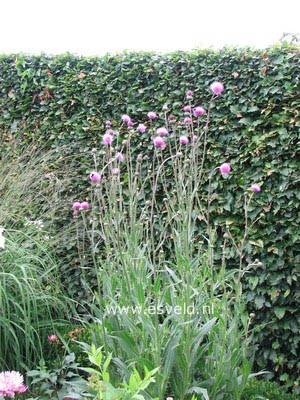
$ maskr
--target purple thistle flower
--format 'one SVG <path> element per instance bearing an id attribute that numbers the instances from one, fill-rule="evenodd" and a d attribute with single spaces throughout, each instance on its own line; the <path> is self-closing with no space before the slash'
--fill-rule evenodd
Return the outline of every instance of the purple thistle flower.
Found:
<path id="1" fill-rule="evenodd" d="M 164 136 L 168 135 L 168 131 L 165 127 L 161 127 L 156 130 L 157 135 L 162 136 Z"/>
<path id="2" fill-rule="evenodd" d="M 90 178 L 92 181 L 97 183 L 100 182 L 101 178 L 100 174 L 98 172 L 92 171 L 94 172 L 91 172 L 89 176 L 90 176 Z"/>
<path id="3" fill-rule="evenodd" d="M 111 129 L 107 129 L 109 130 L 105 130 L 107 131 L 104 133 L 109 134 L 112 136 L 116 133 Z"/>
<path id="4" fill-rule="evenodd" d="M 149 111 L 147 115 L 149 119 L 153 119 L 157 118 L 157 114 L 154 112 Z"/>
<path id="5" fill-rule="evenodd" d="M 180 136 L 179 140 L 181 144 L 184 144 L 185 145 L 189 143 L 189 140 L 187 136 Z"/>
<path id="6" fill-rule="evenodd" d="M 81 203 L 81 209 L 85 209 L 83 210 L 89 209 L 89 203 L 85 201 Z"/>
<path id="7" fill-rule="evenodd" d="M 111 121 L 110 120 L 106 120 L 105 123 L 106 126 L 109 127 L 111 126 Z"/>
<path id="8" fill-rule="evenodd" d="M 81 203 L 77 201 L 73 203 L 72 208 L 72 209 L 77 210 L 79 210 L 81 207 Z"/>
<path id="9" fill-rule="evenodd" d="M 122 121 L 128 124 L 129 121 L 131 121 L 131 119 L 129 115 L 125 114 L 123 114 L 121 118 L 122 118 Z"/>
<path id="10" fill-rule="evenodd" d="M 259 192 L 261 191 L 261 187 L 260 186 L 256 184 L 252 184 L 250 188 L 251 191 L 255 192 Z"/>
<path id="11" fill-rule="evenodd" d="M 187 105 L 183 107 L 183 111 L 186 113 L 190 113 L 191 111 L 191 106 L 189 105 Z"/>
<path id="12" fill-rule="evenodd" d="M 192 119 L 189 117 L 185 117 L 184 119 L 184 123 L 187 124 L 192 124 Z"/>
<path id="13" fill-rule="evenodd" d="M 186 93 L 187 98 L 191 98 L 193 95 L 193 91 L 191 90 L 187 90 Z"/>
<path id="14" fill-rule="evenodd" d="M 215 94 L 221 94 L 224 89 L 224 85 L 220 82 L 216 81 L 214 82 L 210 85 L 210 87 L 211 91 Z"/>
<path id="15" fill-rule="evenodd" d="M 127 123 L 128 128 L 129 127 L 132 127 L 134 124 L 132 120 L 130 119 Z"/>
<path id="16" fill-rule="evenodd" d="M 231 167 L 229 163 L 223 163 L 220 167 L 220 171 L 222 175 L 226 175 L 231 171 Z"/>
<path id="17" fill-rule="evenodd" d="M 111 145 L 113 140 L 113 136 L 111 134 L 107 133 L 104 134 L 102 139 L 104 144 L 109 145 Z"/>
<path id="18" fill-rule="evenodd" d="M 164 148 L 165 146 L 165 142 L 163 138 L 159 136 L 157 138 L 156 136 L 153 140 L 154 147 L 155 146 L 160 148 Z"/>
<path id="19" fill-rule="evenodd" d="M 121 152 L 117 152 L 116 155 L 116 157 L 121 164 L 124 160 L 124 157 L 122 153 Z"/>
<path id="20" fill-rule="evenodd" d="M 198 106 L 194 108 L 193 111 L 194 116 L 196 117 L 203 116 L 201 115 L 205 114 L 205 110 L 202 106 Z"/>
<path id="21" fill-rule="evenodd" d="M 146 126 L 143 124 L 139 124 L 138 127 L 138 129 L 140 133 L 145 133 L 146 131 Z"/>

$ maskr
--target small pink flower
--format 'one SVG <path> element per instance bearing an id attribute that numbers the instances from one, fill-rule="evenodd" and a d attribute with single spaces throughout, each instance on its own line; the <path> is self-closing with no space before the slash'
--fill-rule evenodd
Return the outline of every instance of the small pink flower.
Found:
<path id="1" fill-rule="evenodd" d="M 109 145 L 111 145 L 113 140 L 113 136 L 111 134 L 107 133 L 104 134 L 102 139 L 104 144 Z"/>
<path id="2" fill-rule="evenodd" d="M 165 127 L 161 127 L 156 130 L 157 135 L 162 136 L 164 136 L 168 135 L 168 131 Z"/>
<path id="3" fill-rule="evenodd" d="M 48 341 L 50 342 L 54 342 L 58 339 L 57 336 L 58 335 L 52 334 L 48 336 Z"/>
<path id="4" fill-rule="evenodd" d="M 116 133 L 111 129 L 107 129 L 109 130 L 106 130 L 105 134 L 110 134 L 112 136 Z"/>
<path id="5" fill-rule="evenodd" d="M 193 95 L 193 91 L 191 90 L 187 90 L 186 93 L 187 98 L 191 98 Z"/>
<path id="6" fill-rule="evenodd" d="M 72 208 L 72 209 L 77 210 L 79 210 L 81 207 L 81 203 L 77 201 L 73 203 Z"/>
<path id="7" fill-rule="evenodd" d="M 223 163 L 220 167 L 220 171 L 222 175 L 226 175 L 231 171 L 231 167 L 229 163 Z"/>
<path id="8" fill-rule="evenodd" d="M 149 119 L 153 119 L 157 118 L 157 114 L 154 112 L 148 112 L 147 116 L 148 116 Z"/>
<path id="9" fill-rule="evenodd" d="M 261 187 L 260 186 L 256 184 L 252 184 L 250 188 L 251 191 L 255 192 L 259 192 L 261 191 Z"/>
<path id="10" fill-rule="evenodd" d="M 85 209 L 83 210 L 89 209 L 89 203 L 85 201 L 81 203 L 81 209 Z"/>
<path id="11" fill-rule="evenodd" d="M 198 106 L 194 108 L 193 111 L 194 116 L 197 117 L 201 116 L 205 114 L 205 110 L 202 106 Z"/>
<path id="12" fill-rule="evenodd" d="M 190 113 L 191 111 L 191 106 L 189 105 L 187 105 L 183 107 L 184 112 L 186 113 Z"/>
<path id="13" fill-rule="evenodd" d="M 90 176 L 91 181 L 96 183 L 100 182 L 101 178 L 100 174 L 98 172 L 92 171 L 94 172 L 91 172 L 89 176 Z"/>
<path id="14" fill-rule="evenodd" d="M 189 141 L 188 137 L 184 136 L 180 136 L 179 140 L 181 144 L 184 144 L 185 145 L 189 143 Z"/>
<path id="15" fill-rule="evenodd" d="M 122 153 L 121 152 L 117 152 L 116 155 L 116 157 L 121 164 L 124 160 L 124 157 Z"/>
<path id="16" fill-rule="evenodd" d="M 146 131 L 146 126 L 143 124 L 139 124 L 138 127 L 138 129 L 140 133 L 145 133 Z"/>
<path id="17" fill-rule="evenodd" d="M 16 393 L 23 393 L 28 389 L 24 384 L 23 380 L 23 376 L 18 372 L 14 371 L 6 371 L 0 373 L 0 396 L 7 396 L 13 398 L 14 398 Z"/>
<path id="18" fill-rule="evenodd" d="M 74 218 L 78 217 L 78 211 L 75 210 L 72 215 L 73 215 L 73 219 Z"/>
<path id="19" fill-rule="evenodd" d="M 224 85 L 220 82 L 216 81 L 214 82 L 210 85 L 210 87 L 211 91 L 215 94 L 221 94 L 224 89 Z"/>
<path id="20" fill-rule="evenodd" d="M 165 147 L 165 142 L 163 138 L 159 136 L 157 138 L 156 136 L 153 140 L 153 142 L 156 147 L 163 148 Z"/>
<path id="21" fill-rule="evenodd" d="M 122 118 L 121 116 L 123 122 L 127 123 L 127 125 L 130 120 L 131 122 L 131 119 L 129 115 L 125 114 L 123 116 L 122 114 Z"/>
<path id="22" fill-rule="evenodd" d="M 127 123 L 128 128 L 129 127 L 132 127 L 134 124 L 132 120 L 130 119 Z"/>
<path id="23" fill-rule="evenodd" d="M 109 127 L 111 126 L 111 121 L 110 120 L 106 120 L 105 123 L 106 126 Z"/>
<path id="24" fill-rule="evenodd" d="M 184 123 L 187 124 L 192 124 L 192 119 L 189 117 L 185 117 L 184 119 Z"/>
<path id="25" fill-rule="evenodd" d="M 117 168 L 113 168 L 112 170 L 112 174 L 115 175 L 119 175 L 120 173 L 120 169 L 116 167 Z"/>

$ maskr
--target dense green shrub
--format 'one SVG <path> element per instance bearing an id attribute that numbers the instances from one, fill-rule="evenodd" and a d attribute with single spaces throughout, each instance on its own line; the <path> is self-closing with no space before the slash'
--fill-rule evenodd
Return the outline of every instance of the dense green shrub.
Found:
<path id="1" fill-rule="evenodd" d="M 258 380 L 254 379 L 249 383 L 242 396 L 242 400 L 259 400 L 257 399 L 264 400 L 292 400 L 298 398 L 292 395 L 285 392 L 283 388 L 278 386 L 276 383 L 268 381 L 262 380 Z"/>
<path id="2" fill-rule="evenodd" d="M 0 112 L 1 144 L 9 146 L 11 151 L 18 152 L 21 143 L 34 142 L 36 146 L 53 147 L 58 159 L 55 168 L 60 164 L 72 171 L 75 184 L 69 188 L 65 199 L 76 200 L 79 192 L 87 192 L 87 184 L 78 178 L 91 171 L 93 159 L 91 149 L 99 145 L 105 128 L 105 120 L 110 119 L 114 127 L 119 124 L 121 114 L 126 112 L 137 122 L 145 121 L 147 112 L 151 110 L 160 113 L 164 104 L 168 104 L 169 111 L 178 121 L 182 116 L 182 99 L 187 88 L 194 90 L 194 103 L 206 104 L 210 94 L 205 88 L 215 79 L 221 80 L 226 88 L 222 100 L 214 104 L 212 121 L 210 128 L 207 169 L 220 162 L 230 162 L 235 173 L 225 184 L 220 179 L 212 189 L 224 194 L 224 200 L 210 204 L 217 232 L 222 236 L 225 224 L 235 227 L 234 234 L 239 237 L 243 219 L 243 189 L 254 181 L 262 184 L 262 193 L 254 202 L 251 218 L 261 217 L 253 230 L 247 252 L 251 259 L 258 259 L 261 263 L 247 275 L 245 287 L 249 311 L 255 313 L 254 324 L 265 324 L 255 337 L 258 348 L 256 360 L 259 368 L 264 368 L 291 384 L 299 378 L 299 328 L 300 324 L 299 301 L 299 221 L 299 128 L 300 124 L 299 73 L 299 48 L 281 47 L 263 51 L 247 49 L 224 49 L 219 52 L 207 51 L 161 55 L 147 53 L 111 55 L 98 59 L 66 55 L 58 57 L 3 56 L 0 60 Z M 57 253 L 64 256 L 63 275 L 71 291 L 83 297 L 84 291 L 80 287 L 80 271 L 73 251 L 77 244 L 66 236 L 57 247 Z M 60 227 L 72 217 L 66 203 L 56 221 Z M 61 145 L 66 145 L 65 149 L 62 155 Z M 135 151 L 141 151 L 138 142 Z M 233 254 L 228 254 L 228 263 Z"/>

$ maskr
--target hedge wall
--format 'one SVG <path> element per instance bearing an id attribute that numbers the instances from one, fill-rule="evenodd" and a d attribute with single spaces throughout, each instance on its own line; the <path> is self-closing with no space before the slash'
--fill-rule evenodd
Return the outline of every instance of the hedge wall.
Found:
<path id="1" fill-rule="evenodd" d="M 214 103 L 210 128 L 207 168 L 226 161 L 231 163 L 234 173 L 224 186 L 222 182 L 218 182 L 219 190 L 223 190 L 225 200 L 212 205 L 215 224 L 221 224 L 230 217 L 237 227 L 242 224 L 241 201 L 244 188 L 255 182 L 262 184 L 262 192 L 256 198 L 254 207 L 250 210 L 253 216 L 264 213 L 253 231 L 247 252 L 263 263 L 247 277 L 245 288 L 249 311 L 255 313 L 255 323 L 266 325 L 255 335 L 255 341 L 258 345 L 257 366 L 272 371 L 283 381 L 293 382 L 299 380 L 300 329 L 300 265 L 299 203 L 300 172 L 299 145 L 300 109 L 300 49 L 293 47 L 283 46 L 262 51 L 249 49 L 224 49 L 218 52 L 208 51 L 197 51 L 190 53 L 177 52 L 167 55 L 147 53 L 108 55 L 102 58 L 83 58 L 67 55 L 57 57 L 13 55 L 0 57 L 0 113 L 1 145 L 33 141 L 41 146 L 59 148 L 66 144 L 70 153 L 81 153 L 82 161 L 89 150 L 100 143 L 107 118 L 115 125 L 119 124 L 121 114 L 128 113 L 136 123 L 144 121 L 149 110 L 160 112 L 166 102 L 173 115 L 179 119 L 182 114 L 183 99 L 187 89 L 194 90 L 194 102 L 199 105 L 206 104 L 210 96 L 208 85 L 217 78 L 225 84 L 225 90 L 221 99 Z M 87 172 L 75 161 L 77 178 Z"/>

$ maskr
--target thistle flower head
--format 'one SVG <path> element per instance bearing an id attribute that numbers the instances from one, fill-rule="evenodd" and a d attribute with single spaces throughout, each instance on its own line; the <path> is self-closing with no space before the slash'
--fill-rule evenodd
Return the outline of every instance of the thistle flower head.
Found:
<path id="1" fill-rule="evenodd" d="M 104 134 L 102 139 L 104 144 L 109 145 L 111 145 L 113 140 L 113 136 L 111 134 L 107 133 Z"/>
<path id="2" fill-rule="evenodd" d="M 198 106 L 194 108 L 193 111 L 194 116 L 197 117 L 201 116 L 205 114 L 205 110 L 202 106 Z"/>
<path id="3" fill-rule="evenodd" d="M 164 137 L 158 136 L 154 138 L 153 141 L 154 146 L 161 148 L 164 148 L 165 146 L 165 142 L 163 138 Z"/>
<path id="4" fill-rule="evenodd" d="M 117 152 L 116 155 L 116 157 L 121 164 L 124 160 L 124 157 L 122 153 L 121 152 Z"/>
<path id="5" fill-rule="evenodd" d="M 161 127 L 156 130 L 157 135 L 162 136 L 164 136 L 168 135 L 168 131 L 165 127 Z"/>
<path id="6" fill-rule="evenodd" d="M 187 124 L 192 124 L 192 119 L 189 117 L 185 117 L 184 119 L 184 123 Z"/>
<path id="7" fill-rule="evenodd" d="M 181 144 L 184 144 L 185 145 L 189 143 L 189 140 L 187 136 L 180 136 L 179 140 Z"/>
<path id="8" fill-rule="evenodd" d="M 106 120 L 105 123 L 106 127 L 110 127 L 111 125 L 111 121 L 110 120 Z"/>
<path id="9" fill-rule="evenodd" d="M 85 209 L 83 210 L 89 209 L 89 203 L 87 201 L 83 201 L 81 204 L 81 209 Z"/>
<path id="10" fill-rule="evenodd" d="M 77 210 L 79 210 L 81 207 L 81 203 L 77 201 L 73 203 L 72 208 L 72 209 Z"/>
<path id="11" fill-rule="evenodd" d="M 141 133 L 145 133 L 146 131 L 146 126 L 143 124 L 139 124 L 138 127 L 138 131 Z"/>
<path id="12" fill-rule="evenodd" d="M 191 111 L 191 106 L 189 105 L 187 105 L 183 107 L 183 111 L 186 113 L 190 113 Z"/>
<path id="13" fill-rule="evenodd" d="M 90 176 L 91 181 L 96 183 L 100 182 L 101 178 L 100 174 L 98 172 L 92 171 L 94 172 L 91 172 L 89 176 Z"/>
<path id="14" fill-rule="evenodd" d="M 256 184 L 252 184 L 250 188 L 251 191 L 255 192 L 259 192 L 261 191 L 261 187 L 260 186 Z"/>
<path id="15" fill-rule="evenodd" d="M 231 172 L 231 167 L 229 163 L 223 163 L 220 167 L 220 171 L 222 175 L 225 175 L 229 174 L 230 170 Z"/>
<path id="16" fill-rule="evenodd" d="M 129 115 L 125 114 L 123 114 L 121 118 L 123 122 L 124 122 L 128 124 L 129 121 L 131 121 L 131 119 Z"/>
<path id="17" fill-rule="evenodd" d="M 217 81 L 214 81 L 210 86 L 211 91 L 215 94 L 220 94 L 224 90 L 224 86 L 221 82 Z"/>
<path id="18" fill-rule="evenodd" d="M 154 112 L 150 111 L 150 113 L 149 111 L 147 115 L 148 117 L 148 118 L 153 120 L 153 119 L 157 118 L 157 114 Z"/>

